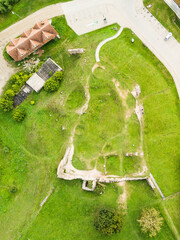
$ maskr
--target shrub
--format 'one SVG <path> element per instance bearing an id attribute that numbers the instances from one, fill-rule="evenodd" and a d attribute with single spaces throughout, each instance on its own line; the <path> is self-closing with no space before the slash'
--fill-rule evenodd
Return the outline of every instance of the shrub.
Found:
<path id="1" fill-rule="evenodd" d="M 6 98 L 1 98 L 0 101 L 0 109 L 1 109 L 5 112 L 7 112 L 13 109 L 13 100 Z"/>
<path id="2" fill-rule="evenodd" d="M 12 193 L 16 193 L 17 192 L 17 188 L 18 187 L 15 186 L 11 187 L 10 192 Z"/>
<path id="3" fill-rule="evenodd" d="M 63 71 L 57 71 L 53 76 L 54 79 L 60 82 L 63 80 L 64 75 Z"/>
<path id="4" fill-rule="evenodd" d="M 26 82 L 32 75 L 33 74 L 30 74 L 22 72 L 19 72 L 11 76 L 10 81 L 10 83 L 12 84 L 12 88 L 16 94 Z"/>
<path id="5" fill-rule="evenodd" d="M 13 99 L 15 95 L 15 92 L 12 90 L 10 89 L 6 91 L 4 95 L 5 98 L 8 99 Z"/>
<path id="6" fill-rule="evenodd" d="M 0 0 L 0 13 L 4 13 L 9 12 L 12 8 L 13 5 L 19 1 L 20 0 Z"/>
<path id="7" fill-rule="evenodd" d="M 94 224 L 96 229 L 106 235 L 113 235 L 111 234 L 116 233 L 120 232 L 120 231 L 122 227 L 122 218 L 120 214 L 114 210 L 109 210 L 111 209 L 102 208 L 97 214 L 95 218 L 95 220 Z"/>
<path id="8" fill-rule="evenodd" d="M 22 87 L 16 84 L 14 84 L 13 83 L 12 88 L 15 93 L 18 93 L 21 88 Z"/>
<path id="9" fill-rule="evenodd" d="M 13 119 L 17 121 L 18 122 L 19 122 L 23 121 L 25 116 L 25 112 L 24 109 L 19 109 L 15 110 L 15 112 L 13 114 Z"/>
<path id="10" fill-rule="evenodd" d="M 51 78 L 45 82 L 44 86 L 44 90 L 48 92 L 53 92 L 58 90 L 59 86 L 59 82 L 58 81 L 53 79 L 54 78 Z"/>
<path id="11" fill-rule="evenodd" d="M 156 236 L 157 233 L 160 232 L 162 224 L 163 224 L 163 219 L 164 218 L 160 217 L 160 212 L 154 208 L 145 208 L 147 209 L 143 209 L 141 213 L 141 218 L 138 220 L 137 221 L 139 222 L 141 229 L 142 232 L 145 233 L 149 233 L 147 234 L 151 237 Z"/>
<path id="12" fill-rule="evenodd" d="M 35 101 L 31 101 L 30 104 L 33 105 L 35 104 Z"/>
<path id="13" fill-rule="evenodd" d="M 95 189 L 94 192 L 95 194 L 100 195 L 104 193 L 105 187 L 106 186 L 103 187 L 102 185 L 98 184 L 97 184 Z"/>

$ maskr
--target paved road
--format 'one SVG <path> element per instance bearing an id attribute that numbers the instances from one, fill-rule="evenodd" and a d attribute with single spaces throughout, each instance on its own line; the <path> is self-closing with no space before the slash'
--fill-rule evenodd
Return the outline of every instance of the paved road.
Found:
<path id="1" fill-rule="evenodd" d="M 166 42 L 164 39 L 168 31 L 153 17 L 143 5 L 143 0 L 76 0 L 62 4 L 61 3 L 46 7 L 38 11 L 8 28 L 0 33 L 0 45 L 1 43 L 0 52 L 0 92 L 13 71 L 3 59 L 2 52 L 5 44 L 12 38 L 17 36 L 25 30 L 33 26 L 36 21 L 46 18 L 51 18 L 64 13 L 68 23 L 73 30 L 78 34 L 83 34 L 116 22 L 121 26 L 130 28 L 142 41 L 159 59 L 166 67 L 173 77 L 180 97 L 180 45 L 173 37 Z M 102 19 L 107 18 L 107 23 Z"/>

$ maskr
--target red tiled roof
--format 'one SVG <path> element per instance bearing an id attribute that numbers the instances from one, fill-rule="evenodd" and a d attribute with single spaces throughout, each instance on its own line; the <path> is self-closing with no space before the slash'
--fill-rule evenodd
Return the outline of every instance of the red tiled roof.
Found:
<path id="1" fill-rule="evenodd" d="M 16 61 L 20 61 L 21 60 L 48 42 L 52 39 L 54 39 L 58 34 L 47 19 L 45 21 L 39 22 L 36 23 L 33 28 L 22 33 L 22 35 L 18 38 L 12 40 L 6 48 L 7 53 Z"/>

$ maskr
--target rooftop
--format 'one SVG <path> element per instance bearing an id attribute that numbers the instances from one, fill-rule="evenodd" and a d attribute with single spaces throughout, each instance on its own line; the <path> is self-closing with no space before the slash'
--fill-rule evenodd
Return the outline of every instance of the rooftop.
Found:
<path id="1" fill-rule="evenodd" d="M 27 31 L 22 33 L 22 35 L 18 38 L 12 40 L 6 48 L 7 53 L 16 61 L 20 61 L 21 60 L 51 40 L 55 38 L 58 34 L 51 24 L 47 19 L 43 20 L 45 21 L 37 22 L 32 29 L 27 30 Z"/>
<path id="2" fill-rule="evenodd" d="M 44 86 L 45 82 L 41 77 L 39 77 L 37 73 L 34 73 L 28 80 L 26 83 L 33 89 L 37 92 L 39 92 L 43 86 Z"/>

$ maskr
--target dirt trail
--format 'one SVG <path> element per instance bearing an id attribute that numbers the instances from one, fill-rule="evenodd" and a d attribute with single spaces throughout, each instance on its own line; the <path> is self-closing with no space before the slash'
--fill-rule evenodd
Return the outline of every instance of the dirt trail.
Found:
<path id="1" fill-rule="evenodd" d="M 79 118 L 74 127 L 70 138 L 69 143 L 64 156 L 60 163 L 58 167 L 57 174 L 59 178 L 68 179 L 66 180 L 78 179 L 95 181 L 104 182 L 122 182 L 126 181 L 143 180 L 147 179 L 147 177 L 144 177 L 147 169 L 145 165 L 142 166 L 142 171 L 134 174 L 130 177 L 129 176 L 125 177 L 121 177 L 116 175 L 107 175 L 106 171 L 105 170 L 105 175 L 101 172 L 97 170 L 96 171 L 96 167 L 92 170 L 79 170 L 74 167 L 73 168 L 72 161 L 74 153 L 74 145 L 73 145 L 76 128 L 79 123 L 81 116 L 88 108 L 89 103 L 90 99 L 89 84 L 90 74 L 87 79 L 87 82 L 85 87 L 86 99 L 87 97 L 85 104 L 75 112 L 79 114 Z M 114 79 L 112 80 L 115 86 L 118 93 L 122 100 L 122 104 L 124 105 L 126 113 L 125 115 L 127 116 L 131 115 L 134 111 L 134 109 L 130 109 L 130 112 L 126 101 L 127 97 L 129 93 L 129 91 L 122 90 L 121 91 L 119 82 Z M 125 201 L 126 197 L 126 191 L 124 186 L 124 192 L 122 196 L 121 195 L 122 201 Z M 93 67 L 92 68 L 92 72 L 94 72 L 97 67 L 102 67 L 104 70 L 104 67 L 100 66 L 95 63 Z M 101 150 L 100 155 L 102 155 L 102 151 Z M 104 145 L 102 149 L 106 146 Z M 123 131 L 126 131 L 126 127 L 125 130 Z"/>
<path id="2" fill-rule="evenodd" d="M 86 102 L 85 103 L 81 108 L 76 111 L 77 114 L 82 115 L 84 113 L 85 113 L 88 108 L 89 103 L 90 99 L 89 84 L 89 80 L 90 76 L 88 76 L 87 82 L 84 89 L 86 98 Z"/>
<path id="3" fill-rule="evenodd" d="M 119 182 L 118 184 L 121 188 L 122 186 L 123 191 L 122 195 L 121 193 L 118 199 L 118 204 L 120 205 L 120 209 L 121 207 L 124 208 L 126 211 L 127 207 L 127 197 L 126 186 L 126 182 L 125 181 L 123 182 Z"/>

